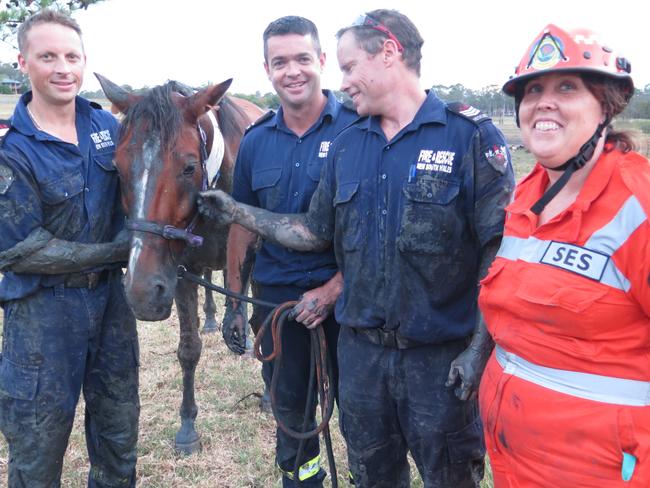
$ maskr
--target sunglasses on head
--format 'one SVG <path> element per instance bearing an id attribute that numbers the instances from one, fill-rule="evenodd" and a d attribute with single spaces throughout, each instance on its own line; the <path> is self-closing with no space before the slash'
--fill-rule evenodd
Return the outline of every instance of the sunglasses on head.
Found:
<path id="1" fill-rule="evenodd" d="M 351 25 L 350 27 L 369 27 L 382 33 L 386 35 L 390 40 L 394 41 L 400 53 L 404 51 L 403 46 L 394 34 L 383 24 L 379 22 L 371 17 L 367 15 L 360 15 Z"/>

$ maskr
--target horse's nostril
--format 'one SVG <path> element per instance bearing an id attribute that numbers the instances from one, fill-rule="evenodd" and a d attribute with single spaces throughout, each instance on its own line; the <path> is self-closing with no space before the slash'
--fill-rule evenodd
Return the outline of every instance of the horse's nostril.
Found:
<path id="1" fill-rule="evenodd" d="M 161 298 L 165 296 L 166 293 L 166 289 L 164 285 L 160 284 L 156 284 L 154 287 L 154 293 L 157 298 Z"/>

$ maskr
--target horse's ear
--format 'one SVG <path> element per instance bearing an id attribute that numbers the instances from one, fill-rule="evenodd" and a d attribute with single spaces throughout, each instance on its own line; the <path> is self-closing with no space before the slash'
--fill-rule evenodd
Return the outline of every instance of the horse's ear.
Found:
<path id="1" fill-rule="evenodd" d="M 137 95 L 133 94 L 122 88 L 105 77 L 97 73 L 94 73 L 100 84 L 105 95 L 112 104 L 116 108 L 123 114 L 127 111 L 127 109 L 141 97 Z"/>
<path id="2" fill-rule="evenodd" d="M 209 110 L 211 107 L 215 106 L 226 93 L 232 82 L 232 78 L 216 85 L 211 85 L 197 92 L 188 99 L 188 110 L 192 117 L 196 120 Z"/>

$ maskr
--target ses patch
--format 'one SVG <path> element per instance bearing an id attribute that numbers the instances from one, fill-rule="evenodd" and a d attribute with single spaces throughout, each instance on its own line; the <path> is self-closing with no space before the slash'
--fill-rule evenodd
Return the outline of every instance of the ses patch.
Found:
<path id="1" fill-rule="evenodd" d="M 14 173 L 11 168 L 5 165 L 0 165 L 0 195 L 4 195 L 8 191 L 15 179 Z"/>
<path id="2" fill-rule="evenodd" d="M 571 272 L 578 274 L 596 281 L 600 281 L 602 277 L 610 257 L 601 253 L 578 246 L 570 244 L 552 241 L 549 245 L 540 261 L 542 263 L 558 267 Z"/>

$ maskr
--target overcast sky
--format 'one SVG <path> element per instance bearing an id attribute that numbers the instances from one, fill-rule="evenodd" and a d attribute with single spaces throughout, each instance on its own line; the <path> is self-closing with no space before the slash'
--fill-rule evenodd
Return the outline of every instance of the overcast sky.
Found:
<path id="1" fill-rule="evenodd" d="M 607 44 L 631 60 L 636 87 L 643 87 L 650 82 L 650 21 L 642 2 L 631 0 L 533 0 L 390 0 L 383 2 L 360 0 L 268 0 L 261 2 L 229 0 L 107 0 L 75 14 L 83 30 L 88 60 L 88 69 L 83 89 L 94 90 L 100 87 L 91 73 L 95 70 L 117 83 L 136 87 L 158 85 L 171 78 L 194 86 L 235 78 L 230 91 L 248 93 L 273 91 L 263 69 L 262 32 L 269 22 L 283 15 L 302 15 L 314 21 L 319 28 L 322 46 L 328 57 L 323 79 L 323 87 L 339 88 L 341 78 L 336 59 L 335 31 L 351 23 L 360 13 L 377 8 L 396 8 L 414 20 L 424 39 L 422 73 L 422 86 L 460 84 L 476 89 L 493 84 L 502 85 L 511 74 L 529 44 L 545 25 L 552 22 L 563 28 L 583 26 L 599 31 Z M 0 50 L 0 59 L 13 62 L 15 55 L 5 45 Z"/>

